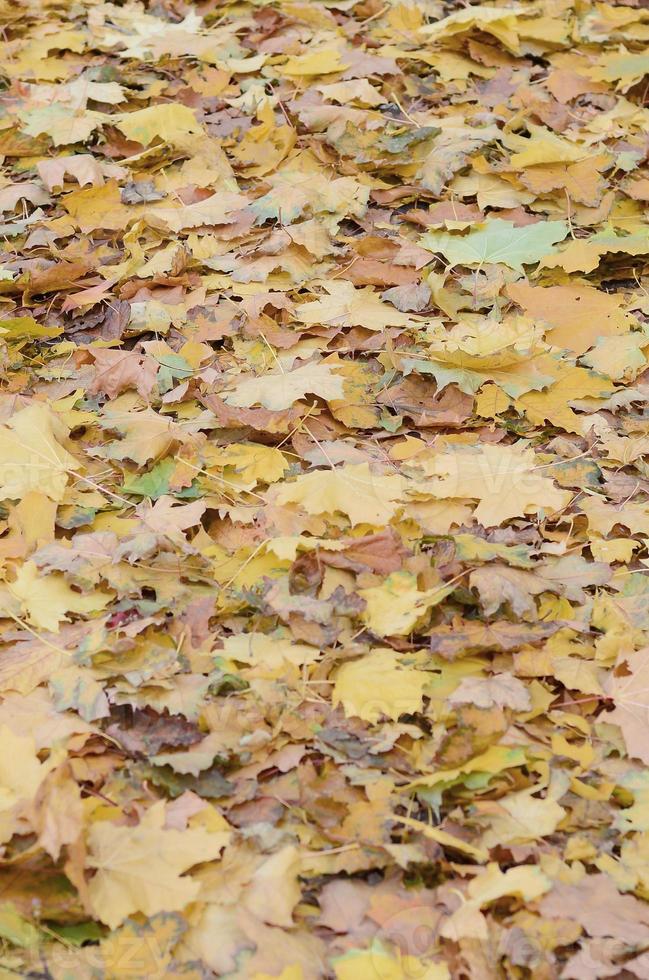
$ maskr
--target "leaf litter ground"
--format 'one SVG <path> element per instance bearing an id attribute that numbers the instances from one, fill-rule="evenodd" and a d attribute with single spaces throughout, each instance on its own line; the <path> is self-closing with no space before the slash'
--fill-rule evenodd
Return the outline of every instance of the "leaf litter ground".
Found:
<path id="1" fill-rule="evenodd" d="M 309 979 L 649 978 L 649 322 L 648 11 L 642 3 L 457 4 L 379 0 L 122 3 L 2 0 L 1 76 L 0 443 L 0 977 Z"/>

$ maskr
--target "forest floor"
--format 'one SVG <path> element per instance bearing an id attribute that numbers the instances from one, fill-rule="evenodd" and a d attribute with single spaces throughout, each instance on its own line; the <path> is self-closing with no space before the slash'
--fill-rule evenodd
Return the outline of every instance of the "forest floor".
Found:
<path id="1" fill-rule="evenodd" d="M 649 9 L 641 3 L 536 2 L 462 5 L 433 0 L 223 0 L 104 3 L 97 0 L 2 0 L 0 161 L 0 979 L 87 980 L 235 978 L 239 980 L 649 979 L 649 138 Z"/>

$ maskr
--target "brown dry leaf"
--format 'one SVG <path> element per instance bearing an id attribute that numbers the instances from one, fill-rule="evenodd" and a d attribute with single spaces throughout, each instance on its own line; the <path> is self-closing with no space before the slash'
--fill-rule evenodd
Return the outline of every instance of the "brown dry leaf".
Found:
<path id="1" fill-rule="evenodd" d="M 95 374 L 87 389 L 90 394 L 103 393 L 111 399 L 129 389 L 137 390 L 144 399 L 148 397 L 155 382 L 159 364 L 151 358 L 132 352 L 107 349 L 93 351 Z"/>

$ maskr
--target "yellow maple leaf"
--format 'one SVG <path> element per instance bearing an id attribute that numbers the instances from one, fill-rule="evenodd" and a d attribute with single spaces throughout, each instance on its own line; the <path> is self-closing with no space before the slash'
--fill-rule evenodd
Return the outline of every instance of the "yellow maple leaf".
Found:
<path id="1" fill-rule="evenodd" d="M 66 195 L 64 205 L 68 213 L 78 226 L 81 232 L 86 233 L 99 228 L 111 230 L 125 228 L 129 222 L 137 219 L 142 214 L 142 206 L 138 205 L 131 207 L 121 204 L 120 189 L 115 179 L 102 184 L 82 188 Z"/>
<path id="2" fill-rule="evenodd" d="M 516 169 L 532 166 L 555 163 L 570 163 L 581 159 L 588 154 L 588 147 L 580 146 L 561 137 L 544 127 L 530 124 L 529 129 L 529 137 L 522 137 L 516 134 L 508 134 L 506 138 L 508 147 L 518 149 L 510 158 L 511 166 Z"/>
<path id="3" fill-rule="evenodd" d="M 223 397 L 228 404 L 237 407 L 249 407 L 255 405 L 260 405 L 270 410 L 278 411 L 289 408 L 294 402 L 308 394 L 315 394 L 326 400 L 343 398 L 344 382 L 343 377 L 333 372 L 332 365 L 316 363 L 305 365 L 289 372 L 268 374 L 239 381 L 235 389 Z"/>
<path id="4" fill-rule="evenodd" d="M 440 935 L 456 941 L 463 938 L 486 939 L 488 934 L 487 923 L 480 909 L 506 895 L 518 895 L 527 903 L 549 891 L 552 886 L 551 881 L 540 868 L 532 865 L 513 867 L 503 872 L 496 863 L 492 863 L 469 882 L 467 897 L 460 908 L 444 921 L 440 929 Z"/>
<path id="5" fill-rule="evenodd" d="M 220 733 L 211 733 L 198 743 L 192 745 L 189 749 L 159 753 L 151 757 L 152 762 L 158 766 L 171 766 L 175 772 L 197 776 L 212 765 L 223 746 L 223 742 Z"/>
<path id="6" fill-rule="evenodd" d="M 621 294 L 610 294 L 583 283 L 545 287 L 532 286 L 523 280 L 507 286 L 507 294 L 531 316 L 548 324 L 545 339 L 554 346 L 564 348 L 579 354 L 584 353 L 601 337 L 613 337 L 630 330 L 634 322 L 632 317 L 623 310 L 624 299 Z"/>
<path id="7" fill-rule="evenodd" d="M 341 58 L 341 54 L 334 47 L 324 47 L 318 50 L 309 52 L 306 54 L 290 57 L 281 70 L 285 74 L 297 76 L 310 76 L 328 74 L 341 71 L 347 66 Z"/>
<path id="8" fill-rule="evenodd" d="M 250 128 L 231 151 L 232 156 L 239 166 L 245 168 L 247 177 L 258 177 L 273 172 L 294 146 L 298 135 L 292 126 L 285 125 L 277 126 L 272 108 L 265 98 L 257 109 L 258 125 Z"/>
<path id="9" fill-rule="evenodd" d="M 198 882 L 182 875 L 194 865 L 218 858 L 229 836 L 228 832 L 211 833 L 201 828 L 188 828 L 182 831 L 164 829 L 165 803 L 160 800 L 150 808 L 136 827 L 122 826 L 106 821 L 95 823 L 88 832 L 89 867 L 97 870 L 89 885 L 89 894 L 96 916 L 111 928 L 118 927 L 131 913 L 140 912 L 150 916 L 163 911 L 179 911 L 197 897 L 200 887 Z"/>
<path id="10" fill-rule="evenodd" d="M 514 186 L 508 181 L 494 174 L 474 171 L 465 176 L 456 177 L 452 185 L 452 190 L 462 198 L 467 198 L 475 195 L 479 207 L 483 209 L 487 207 L 498 208 L 512 208 L 534 200 L 534 195 L 524 189 Z"/>
<path id="11" fill-rule="evenodd" d="M 376 107 L 382 104 L 384 97 L 370 83 L 365 77 L 348 81 L 315 85 L 314 88 L 319 91 L 327 101 L 336 101 L 342 104 L 354 102 L 364 106 Z"/>
<path id="12" fill-rule="evenodd" d="M 508 768 L 512 768 L 524 764 L 526 756 L 524 751 L 519 748 L 497 745 L 492 745 L 489 749 L 456 767 L 448 770 L 437 770 L 431 774 L 422 776 L 410 784 L 409 788 L 426 787 L 431 788 L 451 784 L 466 775 L 476 772 L 494 774 L 499 773 Z"/>
<path id="13" fill-rule="evenodd" d="M 34 740 L 31 736 L 15 734 L 4 724 L 0 729 L 3 750 L 0 756 L 0 810 L 8 810 L 20 801 L 32 799 L 50 767 L 38 759 Z"/>
<path id="14" fill-rule="evenodd" d="M 243 902 L 246 908 L 262 921 L 289 929 L 293 926 L 293 910 L 301 898 L 301 890 L 298 879 L 300 867 L 300 857 L 298 849 L 292 845 L 286 845 L 277 852 L 266 857 L 254 873 L 243 895 Z"/>
<path id="15" fill-rule="evenodd" d="M 168 143 L 172 143 L 177 139 L 201 132 L 201 126 L 192 110 L 186 106 L 179 103 L 164 103 L 123 114 L 114 123 L 127 138 L 147 146 L 157 137 Z"/>
<path id="16" fill-rule="evenodd" d="M 279 449 L 259 444 L 234 443 L 226 447 L 207 446 L 203 453 L 209 468 L 225 469 L 228 482 L 233 477 L 239 481 L 253 485 L 259 482 L 270 484 L 280 479 L 289 465 Z"/>
<path id="17" fill-rule="evenodd" d="M 347 717 L 355 716 L 370 722 L 377 722 L 383 715 L 396 721 L 401 714 L 419 711 L 424 690 L 428 682 L 427 673 L 405 665 L 397 653 L 387 648 L 376 648 L 358 660 L 343 663 L 336 671 L 332 701 L 334 705 L 342 704 Z"/>
<path id="18" fill-rule="evenodd" d="M 517 5 L 505 8 L 496 8 L 485 5 L 461 9 L 438 21 L 421 27 L 419 33 L 431 39 L 437 40 L 475 29 L 491 34 L 510 51 L 517 53 L 519 45 L 518 31 L 520 27 L 518 20 L 520 16 L 526 12 L 524 7 Z"/>
<path id="19" fill-rule="evenodd" d="M 485 803 L 476 805 L 477 819 L 483 814 L 487 829 L 481 839 L 481 843 L 486 849 L 501 845 L 525 843 L 553 834 L 566 812 L 549 793 L 545 798 L 537 798 L 528 790 L 511 793 L 499 800 L 497 804 Z"/>
<path id="20" fill-rule="evenodd" d="M 273 975 L 266 973 L 255 973 L 251 980 L 304 980 L 304 973 L 301 965 L 297 964 L 296 965 L 286 966 L 279 975 L 277 974 Z"/>
<path id="21" fill-rule="evenodd" d="M 613 380 L 631 382 L 644 368 L 648 361 L 642 348 L 646 348 L 648 344 L 647 336 L 644 331 L 599 338 L 595 346 L 587 355 L 582 358 L 583 363 L 592 368 L 599 373 Z"/>
<path id="22" fill-rule="evenodd" d="M 159 229 L 174 232 L 206 225 L 220 224 L 228 221 L 228 216 L 241 208 L 247 203 L 247 199 L 242 195 L 228 192 L 220 192 L 200 201 L 185 206 L 173 207 L 149 207 L 146 211 L 146 222 L 149 226 Z"/>
<path id="23" fill-rule="evenodd" d="M 526 393 L 516 400 L 516 407 L 521 411 L 535 424 L 541 424 L 546 420 L 568 432 L 581 433 L 588 430 L 592 424 L 588 416 L 578 415 L 570 406 L 571 401 L 587 398 L 597 398 L 604 399 L 612 394 L 613 386 L 608 380 L 583 368 L 575 366 L 565 368 L 554 384 L 544 391 L 534 391 Z"/>
<path id="24" fill-rule="evenodd" d="M 443 600 L 452 591 L 452 587 L 439 586 L 423 591 L 418 590 L 415 577 L 406 572 L 397 572 L 390 575 L 382 585 L 359 590 L 358 594 L 366 601 L 366 607 L 362 614 L 362 619 L 371 631 L 380 636 L 406 635 L 417 622 L 429 609 Z"/>
<path id="25" fill-rule="evenodd" d="M 57 415 L 47 406 L 41 403 L 34 403 L 18 412 L 6 423 L 0 426 L 0 495 L 5 499 L 19 499 L 33 491 L 45 493 L 52 500 L 60 502 L 63 498 L 71 471 L 79 469 L 78 461 L 60 444 L 69 435 L 66 427 Z"/>
<path id="26" fill-rule="evenodd" d="M 336 280 L 322 283 L 327 295 L 319 299 L 301 304 L 296 310 L 295 316 L 301 322 L 307 324 L 329 324 L 337 326 L 362 326 L 367 329 L 380 331 L 389 326 L 409 326 L 413 321 L 409 316 L 400 312 L 389 304 L 383 302 L 371 287 L 356 289 L 351 282 Z"/>
<path id="27" fill-rule="evenodd" d="M 455 446 L 452 451 L 435 455 L 426 468 L 427 474 L 439 478 L 430 487 L 435 496 L 441 497 L 478 499 L 479 503 L 474 513 L 475 518 L 485 527 L 498 526 L 510 518 L 543 511 L 551 513 L 565 506 L 571 500 L 571 493 L 557 488 L 551 478 L 539 471 L 534 451 L 523 443 L 511 445 L 484 444 L 480 446 Z"/>
<path id="28" fill-rule="evenodd" d="M 336 980 L 369 980 L 375 978 L 382 980 L 401 980 L 408 977 L 416 977 L 420 980 L 449 980 L 450 974 L 446 963 L 428 962 L 423 958 L 412 955 L 403 955 L 399 952 L 393 952 L 387 949 L 376 939 L 368 949 L 349 949 L 344 955 L 333 959 Z"/>
<path id="29" fill-rule="evenodd" d="M 0 616 L 3 608 L 11 613 L 22 612 L 30 624 L 42 629 L 58 632 L 60 623 L 66 620 L 68 613 L 91 613 L 103 609 L 111 599 L 110 595 L 96 590 L 85 595 L 73 590 L 67 583 L 62 574 L 56 573 L 45 576 L 40 574 L 35 562 L 29 561 L 21 565 L 15 580 L 7 585 L 5 594 L 0 594 Z"/>
<path id="30" fill-rule="evenodd" d="M 287 662 L 299 666 L 315 662 L 320 657 L 320 651 L 316 648 L 303 643 L 292 643 L 290 635 L 285 638 L 275 635 L 268 635 L 257 632 L 251 632 L 229 637 L 223 641 L 223 651 L 226 656 L 241 663 L 267 668 L 273 670 L 285 667 Z"/>
<path id="31" fill-rule="evenodd" d="M 363 523 L 378 525 L 388 523 L 398 510 L 404 487 L 404 479 L 398 475 L 375 475 L 366 463 L 345 465 L 336 469 L 305 474 L 299 477 L 291 484 L 287 484 L 276 491 L 276 499 L 279 504 L 297 503 L 309 514 L 332 514 L 339 512 L 347 515 L 354 526 Z"/>
<path id="32" fill-rule="evenodd" d="M 106 410 L 101 421 L 102 427 L 118 430 L 124 437 L 103 447 L 98 454 L 108 458 L 131 459 L 136 463 L 143 464 L 149 460 L 164 455 L 176 439 L 180 442 L 182 430 L 170 419 L 148 408 L 143 411 L 124 411 Z"/>
<path id="33" fill-rule="evenodd" d="M 26 110 L 22 115 L 25 123 L 23 129 L 25 133 L 35 137 L 44 134 L 50 137 L 55 146 L 68 145 L 87 141 L 92 133 L 108 118 L 105 114 L 81 108 L 76 108 L 60 105 L 54 105 Z"/>

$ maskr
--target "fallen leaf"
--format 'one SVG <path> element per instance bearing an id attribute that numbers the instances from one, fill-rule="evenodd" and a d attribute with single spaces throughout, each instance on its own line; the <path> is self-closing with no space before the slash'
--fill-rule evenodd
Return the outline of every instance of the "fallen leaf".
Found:
<path id="1" fill-rule="evenodd" d="M 517 227 L 510 222 L 496 217 L 471 230 L 467 235 L 461 235 L 445 232 L 427 232 L 420 240 L 420 244 L 431 251 L 442 253 L 452 266 L 458 265 L 481 266 L 487 263 L 501 263 L 515 270 L 522 271 L 524 265 L 536 262 L 553 252 L 557 243 L 563 241 L 569 231 L 565 222 L 551 221 Z"/>
<path id="2" fill-rule="evenodd" d="M 436 497 L 453 498 L 463 497 L 477 499 L 479 503 L 474 513 L 475 519 L 485 526 L 497 526 L 509 518 L 542 511 L 551 513 L 566 505 L 570 499 L 570 494 L 557 488 L 550 477 L 537 472 L 533 451 L 523 443 L 509 446 L 486 445 L 478 447 L 459 447 L 454 451 L 433 456 L 426 468 L 428 474 L 434 478 L 430 488 Z"/>
<path id="3" fill-rule="evenodd" d="M 90 899 L 99 918 L 113 930 L 135 911 L 151 916 L 159 912 L 182 910 L 198 895 L 200 884 L 190 876 L 183 876 L 191 867 L 218 857 L 229 836 L 227 832 L 211 833 L 201 828 L 189 829 L 183 832 L 164 829 L 165 804 L 161 801 L 151 807 L 136 827 L 122 826 L 105 821 L 93 825 L 88 832 L 89 859 L 87 864 L 96 872 L 89 884 Z"/>
<path id="4" fill-rule="evenodd" d="M 331 365 L 315 363 L 306 365 L 288 372 L 274 373 L 238 382 L 234 391 L 223 396 L 226 403 L 238 407 L 250 407 L 260 405 L 273 411 L 278 411 L 291 407 L 295 401 L 309 393 L 317 395 L 325 400 L 332 400 L 342 398 L 344 393 L 344 382 L 341 376 L 334 373 Z"/>
<path id="5" fill-rule="evenodd" d="M 341 703 L 347 716 L 356 716 L 371 722 L 376 722 L 383 716 L 396 720 L 402 714 L 416 712 L 419 708 L 427 681 L 426 674 L 402 664 L 397 654 L 388 649 L 376 648 L 370 653 L 357 660 L 342 665 L 338 668 L 333 693 L 334 704 Z"/>
<path id="6" fill-rule="evenodd" d="M 364 523 L 380 525 L 388 521 L 397 512 L 403 492 L 403 479 L 397 475 L 379 475 L 372 472 L 366 462 L 356 465 L 346 465 L 338 469 L 309 473 L 298 477 L 293 484 L 287 484 L 274 495 L 279 504 L 298 503 L 307 513 L 320 514 L 340 512 L 348 516 L 352 526 Z"/>

